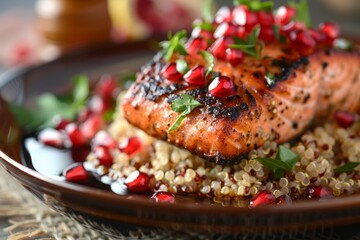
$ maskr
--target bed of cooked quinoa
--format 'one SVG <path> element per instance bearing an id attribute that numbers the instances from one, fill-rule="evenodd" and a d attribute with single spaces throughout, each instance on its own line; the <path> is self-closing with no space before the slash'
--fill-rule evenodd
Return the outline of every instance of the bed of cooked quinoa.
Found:
<path id="1" fill-rule="evenodd" d="M 324 126 L 316 128 L 303 134 L 296 143 L 288 144 L 283 144 L 299 155 L 300 159 L 296 164 L 294 169 L 278 180 L 273 180 L 271 171 L 254 158 L 275 157 L 278 150 L 278 144 L 273 141 L 266 141 L 263 147 L 253 150 L 249 153 L 249 157 L 234 165 L 228 166 L 216 165 L 194 155 L 185 150 L 178 148 L 163 141 L 154 139 L 148 136 L 143 132 L 134 128 L 118 113 L 115 120 L 107 130 L 119 142 L 128 137 L 137 136 L 142 139 L 143 146 L 142 151 L 131 157 L 119 151 L 115 152 L 114 164 L 109 170 L 97 165 L 96 157 L 88 155 L 88 162 L 93 164 L 107 173 L 112 180 L 123 179 L 136 170 L 146 173 L 150 176 L 150 189 L 155 192 L 160 191 L 170 192 L 174 194 L 190 194 L 205 198 L 209 198 L 219 203 L 230 202 L 245 206 L 248 202 L 243 199 L 250 199 L 263 190 L 269 191 L 277 198 L 283 196 L 292 201 L 307 198 L 307 192 L 308 186 L 321 186 L 330 190 L 333 196 L 341 196 L 360 192 L 360 166 L 356 167 L 354 171 L 337 174 L 333 172 L 335 168 L 349 162 L 360 162 L 360 124 L 358 120 L 352 127 L 346 129 L 339 127 L 335 121 L 326 123 Z"/>

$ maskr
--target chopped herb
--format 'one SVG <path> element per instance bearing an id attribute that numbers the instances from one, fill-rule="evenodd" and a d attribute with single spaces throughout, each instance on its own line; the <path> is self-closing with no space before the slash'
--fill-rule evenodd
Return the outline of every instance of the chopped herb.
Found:
<path id="1" fill-rule="evenodd" d="M 296 166 L 294 165 L 299 161 L 300 157 L 295 153 L 291 150 L 281 145 L 280 146 L 275 158 L 274 159 L 270 158 L 256 158 L 255 160 L 259 161 L 259 162 L 267 168 L 273 171 L 274 175 L 274 179 L 280 179 L 285 173 L 287 171 L 294 170 L 292 169 Z"/>
<path id="2" fill-rule="evenodd" d="M 278 25 L 273 25 L 272 28 L 274 32 L 276 39 L 281 43 L 286 43 L 286 39 L 287 41 L 286 37 L 280 34 L 280 29 Z"/>
<path id="3" fill-rule="evenodd" d="M 205 78 L 206 80 L 208 76 L 213 74 L 213 70 L 215 63 L 215 58 L 210 52 L 206 51 L 200 51 L 201 55 L 204 57 L 208 64 L 207 70 L 206 73 Z"/>
<path id="4" fill-rule="evenodd" d="M 339 38 L 335 39 L 333 43 L 334 47 L 342 50 L 349 51 L 353 49 L 353 47 L 354 47 L 352 42 L 346 39 L 342 38 Z"/>
<path id="5" fill-rule="evenodd" d="M 210 32 L 214 31 L 214 26 L 210 23 L 206 22 L 202 22 L 201 21 L 197 22 L 194 22 L 193 24 L 193 28 L 194 28 L 198 27 L 206 31 L 210 31 Z"/>
<path id="6" fill-rule="evenodd" d="M 199 102 L 194 99 L 191 95 L 185 94 L 181 94 L 180 97 L 172 101 L 171 108 L 173 111 L 181 113 L 181 114 L 172 126 L 168 129 L 169 132 L 177 130 L 180 127 L 181 123 L 187 115 L 191 113 L 194 109 L 201 105 Z"/>
<path id="7" fill-rule="evenodd" d="M 309 8 L 307 0 L 302 0 L 298 1 L 293 0 L 289 1 L 289 3 L 290 6 L 296 9 L 296 13 L 295 20 L 302 22 L 307 27 L 311 27 L 311 20 L 310 15 Z"/>
<path id="8" fill-rule="evenodd" d="M 273 73 L 269 72 L 268 72 L 265 77 L 265 79 L 267 83 L 270 87 L 274 85 L 275 81 L 275 75 Z"/>
<path id="9" fill-rule="evenodd" d="M 354 171 L 356 167 L 360 165 L 360 162 L 350 162 L 348 163 L 347 163 L 341 166 L 334 169 L 334 172 L 337 173 L 350 172 Z"/>
<path id="10" fill-rule="evenodd" d="M 178 59 L 176 62 L 176 70 L 181 73 L 184 74 L 189 70 L 187 62 L 183 59 Z"/>
<path id="11" fill-rule="evenodd" d="M 235 6 L 240 5 L 245 5 L 252 11 L 262 11 L 260 10 L 267 11 L 272 11 L 273 7 L 273 2 L 271 1 L 267 1 L 263 2 L 260 0 L 234 0 L 234 4 Z"/>
<path id="12" fill-rule="evenodd" d="M 173 35 L 170 32 L 168 35 L 169 40 L 160 42 L 160 46 L 164 49 L 162 50 L 164 58 L 167 61 L 169 61 L 175 52 L 179 53 L 181 55 L 188 55 L 188 53 L 184 45 L 185 45 L 185 41 L 186 37 L 187 34 L 185 30 L 183 30 L 178 32 Z"/>
<path id="13" fill-rule="evenodd" d="M 258 38 L 260 33 L 260 29 L 259 25 L 258 25 L 253 28 L 253 29 L 249 36 L 247 36 L 245 40 L 237 38 L 234 39 L 235 43 L 235 44 L 230 45 L 230 48 L 240 49 L 240 50 L 249 55 L 255 57 L 259 59 L 261 58 L 261 54 L 264 44 L 262 41 L 258 41 Z"/>
<path id="14" fill-rule="evenodd" d="M 65 96 L 59 97 L 49 93 L 44 94 L 40 96 L 37 100 L 37 109 L 27 109 L 21 105 L 13 104 L 10 107 L 11 110 L 15 117 L 17 122 L 22 126 L 24 130 L 28 132 L 32 132 L 36 130 L 41 127 L 50 126 L 54 124 L 53 120 L 55 116 L 59 116 L 66 119 L 74 119 L 79 110 L 85 106 L 89 93 L 89 84 L 88 79 L 85 75 L 80 75 L 74 78 L 74 88 L 73 92 L 71 96 Z"/>
<path id="15" fill-rule="evenodd" d="M 206 21 L 204 22 L 211 23 L 213 20 L 213 15 L 214 5 L 213 0 L 205 0 L 204 2 L 202 14 L 203 18 Z"/>

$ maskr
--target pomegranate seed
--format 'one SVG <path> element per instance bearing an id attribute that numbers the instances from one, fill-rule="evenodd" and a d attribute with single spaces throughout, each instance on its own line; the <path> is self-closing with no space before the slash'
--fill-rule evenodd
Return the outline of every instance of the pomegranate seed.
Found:
<path id="1" fill-rule="evenodd" d="M 275 20 L 277 24 L 281 25 L 285 25 L 289 23 L 296 14 L 296 10 L 294 8 L 287 6 L 282 6 L 276 11 L 275 16 Z"/>
<path id="2" fill-rule="evenodd" d="M 77 122 L 81 123 L 82 122 L 83 122 L 89 118 L 93 113 L 88 107 L 84 107 L 86 108 L 81 109 L 79 114 L 77 118 Z"/>
<path id="3" fill-rule="evenodd" d="M 130 156 L 134 154 L 142 149 L 142 143 L 139 137 L 132 137 L 130 138 L 129 138 L 125 141 L 120 144 L 119 146 L 119 150 L 124 153 L 125 153 Z"/>
<path id="4" fill-rule="evenodd" d="M 253 208 L 262 205 L 266 205 L 275 203 L 275 196 L 270 192 L 266 190 L 264 190 L 260 192 L 250 201 L 249 206 L 251 208 Z"/>
<path id="5" fill-rule="evenodd" d="M 80 125 L 80 129 L 82 133 L 83 136 L 88 139 L 92 139 L 101 128 L 103 127 L 104 123 L 104 122 L 101 116 L 97 114 L 90 117 Z"/>
<path id="6" fill-rule="evenodd" d="M 196 65 L 196 66 L 190 69 L 184 76 L 184 80 L 191 85 L 199 86 L 203 86 L 205 85 L 205 81 L 206 69 L 204 66 L 200 65 Z"/>
<path id="7" fill-rule="evenodd" d="M 199 27 L 195 27 L 192 32 L 191 35 L 192 38 L 200 38 L 205 40 L 212 39 L 213 39 L 213 33 L 209 31 L 207 31 Z"/>
<path id="8" fill-rule="evenodd" d="M 266 42 L 271 42 L 275 40 L 275 34 L 272 28 L 273 27 L 261 27 L 259 37 L 260 39 Z"/>
<path id="9" fill-rule="evenodd" d="M 169 63 L 165 65 L 161 71 L 161 75 L 165 78 L 173 82 L 178 82 L 182 80 L 183 75 L 177 71 L 176 67 L 176 63 Z"/>
<path id="10" fill-rule="evenodd" d="M 67 181 L 72 182 L 81 182 L 85 181 L 89 179 L 89 175 L 83 166 L 84 165 L 79 165 L 67 171 L 65 177 Z"/>
<path id="11" fill-rule="evenodd" d="M 95 136 L 92 141 L 92 145 L 96 147 L 97 146 L 105 146 L 109 148 L 110 149 L 114 149 L 117 147 L 117 143 L 106 131 L 100 130 L 102 131 L 97 132 Z"/>
<path id="12" fill-rule="evenodd" d="M 283 26 L 281 26 L 280 31 L 280 33 L 284 34 L 288 34 L 287 35 L 294 31 L 299 30 L 305 30 L 306 28 L 306 26 L 301 22 L 292 21 L 287 24 Z"/>
<path id="13" fill-rule="evenodd" d="M 224 6 L 220 8 L 215 15 L 215 22 L 218 24 L 220 24 L 224 22 L 231 22 L 232 20 L 232 15 L 231 11 L 229 7 Z"/>
<path id="14" fill-rule="evenodd" d="M 162 202 L 173 203 L 171 204 L 175 203 L 175 196 L 172 194 L 168 192 L 158 192 L 154 193 L 152 197 L 150 199 L 155 202 Z"/>
<path id="15" fill-rule="evenodd" d="M 136 170 L 136 171 L 133 172 L 125 179 L 124 184 L 127 186 L 128 190 L 136 192 L 145 192 L 149 190 L 149 184 L 150 178 L 147 174 Z"/>
<path id="16" fill-rule="evenodd" d="M 356 115 L 350 112 L 344 111 L 336 111 L 334 115 L 334 118 L 339 125 L 343 128 L 348 128 L 352 126 L 355 122 L 356 118 Z"/>
<path id="17" fill-rule="evenodd" d="M 331 44 L 333 40 L 339 36 L 340 31 L 338 25 L 337 25 L 334 23 L 329 22 L 325 22 L 321 24 L 320 23 L 319 28 L 320 32 L 324 33 L 326 37 L 327 43 L 329 43 Z"/>
<path id="18" fill-rule="evenodd" d="M 235 88 L 233 82 L 229 77 L 223 76 L 218 76 L 220 77 L 216 77 L 211 83 L 208 88 L 211 95 L 212 95 L 215 97 L 221 98 L 225 98 L 231 96 L 235 94 Z"/>
<path id="19" fill-rule="evenodd" d="M 66 133 L 67 133 L 72 145 L 72 147 L 80 147 L 85 145 L 88 143 L 88 139 L 84 136 L 82 132 L 79 128 L 75 123 L 72 123 L 68 125 L 67 126 L 65 129 Z"/>
<path id="20" fill-rule="evenodd" d="M 321 32 L 314 29 L 310 29 L 308 30 L 310 34 L 317 43 L 321 43 L 321 42 L 325 41 L 326 37 L 324 33 Z"/>
<path id="21" fill-rule="evenodd" d="M 112 99 L 117 95 L 116 93 L 119 89 L 117 81 L 110 75 L 103 75 L 102 77 L 101 75 L 100 81 L 96 84 L 95 88 L 95 92 L 100 96 L 103 98 L 108 99 Z"/>
<path id="22" fill-rule="evenodd" d="M 243 59 L 243 55 L 242 51 L 238 49 L 233 49 L 229 48 L 227 49 L 226 50 L 226 60 L 234 67 L 238 66 L 242 61 Z"/>
<path id="23" fill-rule="evenodd" d="M 109 100 L 103 98 L 98 95 L 95 95 L 91 97 L 89 101 L 89 107 L 90 111 L 94 113 L 98 113 L 101 114 L 106 112 L 110 110 L 112 106 L 111 100 L 110 102 Z"/>
<path id="24" fill-rule="evenodd" d="M 71 149 L 71 153 L 72 159 L 76 162 L 85 162 L 85 161 L 91 150 L 91 147 L 88 145 L 84 145 L 86 146 L 76 147 L 72 147 Z"/>
<path id="25" fill-rule="evenodd" d="M 238 27 L 237 28 L 236 37 L 240 38 L 241 39 L 245 39 L 247 33 L 245 27 L 241 26 L 240 26 Z"/>
<path id="26" fill-rule="evenodd" d="M 66 126 L 71 123 L 70 121 L 65 119 L 60 118 L 56 120 L 55 129 L 60 130 L 65 130 Z"/>
<path id="27" fill-rule="evenodd" d="M 263 26 L 271 27 L 275 24 L 275 20 L 273 15 L 272 12 L 262 11 L 258 11 L 257 14 L 258 21 L 262 27 Z"/>
<path id="28" fill-rule="evenodd" d="M 304 55 L 308 54 L 314 49 L 316 45 L 316 41 L 311 37 L 310 33 L 306 30 L 298 30 L 290 33 L 290 36 L 291 44 L 300 51 L 300 53 Z"/>
<path id="29" fill-rule="evenodd" d="M 319 186 L 311 185 L 307 187 L 307 197 L 309 198 L 313 198 L 317 199 L 322 198 L 328 198 L 333 196 L 332 190 L 328 188 Z"/>
<path id="30" fill-rule="evenodd" d="M 233 25 L 229 23 L 225 22 L 223 23 L 221 23 L 216 29 L 213 35 L 215 39 L 225 36 L 226 37 L 233 37 L 237 32 L 237 28 Z"/>
<path id="31" fill-rule="evenodd" d="M 50 128 L 46 128 L 41 131 L 38 136 L 38 140 L 42 143 L 49 146 L 57 148 L 64 148 L 65 146 L 65 138 L 64 134 L 59 131 L 55 129 Z"/>
<path id="32" fill-rule="evenodd" d="M 209 49 L 212 54 L 217 58 L 223 60 L 225 60 L 225 52 L 229 45 L 233 44 L 233 39 L 231 38 L 220 37 L 211 45 Z"/>
<path id="33" fill-rule="evenodd" d="M 103 165 L 107 167 L 110 167 L 113 163 L 113 157 L 110 152 L 108 148 L 104 146 L 97 146 L 94 151 L 96 157 L 99 161 L 101 165 Z"/>
<path id="34" fill-rule="evenodd" d="M 290 196 L 286 195 L 283 195 L 275 199 L 275 202 L 277 205 L 286 204 L 288 205 L 292 203 L 292 200 Z"/>
<path id="35" fill-rule="evenodd" d="M 205 50 L 207 48 L 207 44 L 206 40 L 199 38 L 190 38 L 186 46 L 186 48 L 188 52 L 190 55 L 194 55 L 198 53 L 198 51 L 203 50 Z"/>
<path id="36" fill-rule="evenodd" d="M 251 31 L 254 26 L 258 23 L 258 18 L 256 13 L 249 10 L 247 6 L 242 5 L 237 7 L 233 10 L 233 21 L 236 25 L 245 26 L 246 30 L 249 32 Z"/>

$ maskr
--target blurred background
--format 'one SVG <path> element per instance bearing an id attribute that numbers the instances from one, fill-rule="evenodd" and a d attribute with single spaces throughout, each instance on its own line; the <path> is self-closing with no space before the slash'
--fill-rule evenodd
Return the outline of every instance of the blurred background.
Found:
<path id="1" fill-rule="evenodd" d="M 0 71 L 16 66 L 30 65 L 41 62 L 50 60 L 75 49 L 96 47 L 108 44 L 118 44 L 125 41 L 131 41 L 146 38 L 173 30 L 189 26 L 194 18 L 201 15 L 203 0 L 88 0 L 84 1 L 68 0 L 13 0 L 9 1 L 0 1 Z M 360 39 L 360 0 L 309 0 L 313 27 L 326 20 L 336 22 L 341 26 L 342 35 Z M 231 0 L 216 1 L 217 6 L 226 5 L 233 5 Z M 275 0 L 275 6 L 285 4 L 287 0 Z"/>

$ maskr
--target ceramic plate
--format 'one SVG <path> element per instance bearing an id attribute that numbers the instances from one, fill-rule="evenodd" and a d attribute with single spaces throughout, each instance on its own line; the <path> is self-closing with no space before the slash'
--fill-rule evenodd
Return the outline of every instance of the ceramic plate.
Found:
<path id="1" fill-rule="evenodd" d="M 2 98 L 0 102 L 0 162 L 3 167 L 26 188 L 34 194 L 46 204 L 60 213 L 77 220 L 83 224 L 103 231 L 110 234 L 126 234 L 135 229 L 163 229 L 163 231 L 184 231 L 186 235 L 190 232 L 204 232 L 234 234 L 251 234 L 251 236 L 266 236 L 275 232 L 284 233 L 290 233 L 327 232 L 329 228 L 332 234 L 337 231 L 351 235 L 359 234 L 359 229 L 354 226 L 360 223 L 360 195 L 325 201 L 306 201 L 280 206 L 265 206 L 254 209 L 218 206 L 207 202 L 196 202 L 185 199 L 178 199 L 175 204 L 155 203 L 149 200 L 149 196 L 130 194 L 122 196 L 114 194 L 110 190 L 106 190 L 64 182 L 42 175 L 31 168 L 24 160 L 22 153 L 22 136 L 21 132 L 7 108 L 7 102 L 19 102 L 31 106 L 38 95 L 45 92 L 60 93 L 70 89 L 72 76 L 83 73 L 95 79 L 103 73 L 120 74 L 134 72 L 155 53 L 148 48 L 147 42 L 129 44 L 73 54 L 49 63 L 25 70 L 13 72 L 4 76 L 0 81 L 0 90 Z M 51 157 L 44 155 L 46 161 L 52 161 Z"/>

